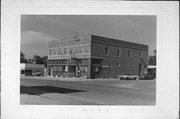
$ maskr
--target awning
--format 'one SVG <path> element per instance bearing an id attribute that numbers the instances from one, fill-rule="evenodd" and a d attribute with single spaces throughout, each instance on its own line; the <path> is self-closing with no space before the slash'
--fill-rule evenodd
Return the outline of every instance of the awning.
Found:
<path id="1" fill-rule="evenodd" d="M 44 64 L 31 64 L 22 63 L 20 64 L 21 66 L 20 65 L 21 70 L 30 70 L 41 69 L 45 69 L 45 68 Z"/>
<path id="2" fill-rule="evenodd" d="M 148 65 L 148 69 L 156 69 L 156 65 Z"/>

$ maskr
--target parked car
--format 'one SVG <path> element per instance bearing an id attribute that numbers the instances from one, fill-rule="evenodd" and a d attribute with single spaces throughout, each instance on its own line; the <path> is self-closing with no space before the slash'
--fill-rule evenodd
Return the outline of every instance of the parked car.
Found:
<path id="1" fill-rule="evenodd" d="M 135 75 L 126 74 L 124 75 L 117 76 L 121 79 L 119 80 L 135 80 L 139 78 L 139 76 Z"/>
<path id="2" fill-rule="evenodd" d="M 152 80 L 156 77 L 154 75 L 146 74 L 144 75 L 141 77 L 140 76 L 140 80 Z"/>
<path id="3" fill-rule="evenodd" d="M 36 72 L 31 75 L 33 76 L 41 76 L 41 72 Z"/>

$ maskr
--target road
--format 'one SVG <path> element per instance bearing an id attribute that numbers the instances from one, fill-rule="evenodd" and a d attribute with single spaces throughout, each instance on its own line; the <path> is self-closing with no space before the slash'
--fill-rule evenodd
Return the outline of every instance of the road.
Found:
<path id="1" fill-rule="evenodd" d="M 42 80 L 34 78 L 21 78 L 20 83 L 21 87 L 20 88 L 20 103 L 23 104 L 27 104 L 50 105 L 154 105 L 156 101 L 156 91 L 155 87 L 156 83 L 155 80 L 146 81 L 144 80 L 129 81 L 115 80 L 96 80 L 76 81 L 72 81 L 58 80 L 60 81 L 52 80 Z"/>

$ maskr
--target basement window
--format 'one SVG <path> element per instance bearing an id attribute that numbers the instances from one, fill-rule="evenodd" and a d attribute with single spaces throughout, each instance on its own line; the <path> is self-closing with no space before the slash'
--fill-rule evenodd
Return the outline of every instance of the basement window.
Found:
<path id="1" fill-rule="evenodd" d="M 119 63 L 118 61 L 117 66 L 120 67 L 120 62 Z"/>

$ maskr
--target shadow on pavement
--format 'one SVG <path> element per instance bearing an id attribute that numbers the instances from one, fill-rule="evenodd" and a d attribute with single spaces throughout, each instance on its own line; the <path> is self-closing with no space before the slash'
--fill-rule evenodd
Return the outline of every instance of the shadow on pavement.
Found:
<path id="1" fill-rule="evenodd" d="M 30 87 L 26 86 L 20 86 L 20 94 L 26 94 L 35 95 L 39 95 L 47 93 L 63 93 L 61 94 L 71 93 L 84 92 L 86 91 L 73 89 L 67 88 L 56 87 L 50 86 L 28 86 Z"/>

